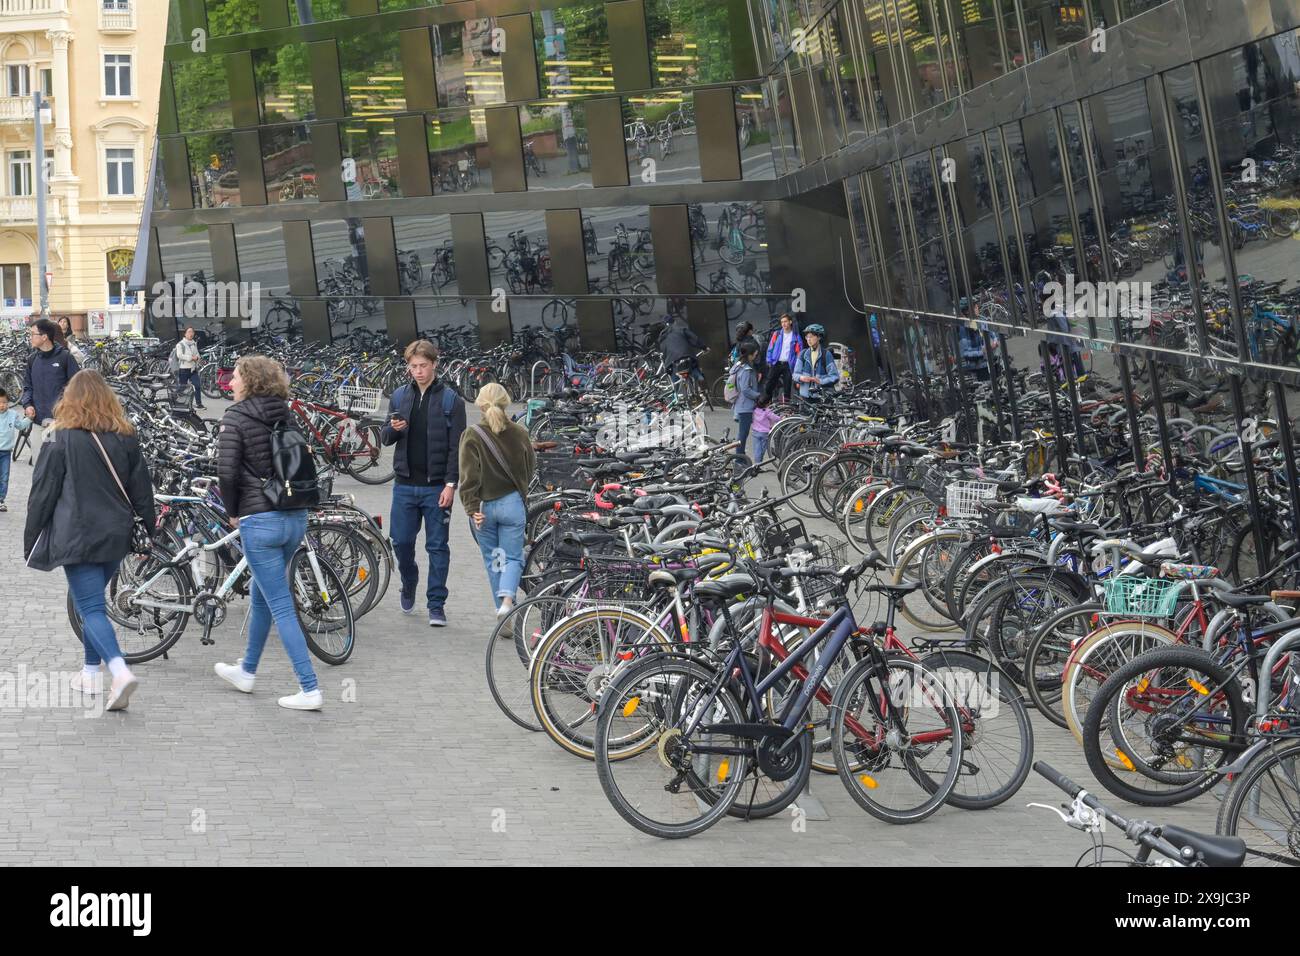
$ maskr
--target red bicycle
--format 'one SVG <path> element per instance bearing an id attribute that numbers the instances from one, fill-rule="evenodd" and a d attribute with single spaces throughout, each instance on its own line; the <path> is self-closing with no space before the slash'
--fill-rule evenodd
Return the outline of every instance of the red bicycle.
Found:
<path id="1" fill-rule="evenodd" d="M 377 485 L 393 480 L 394 472 L 392 448 L 382 445 L 382 422 L 370 419 L 359 419 L 333 407 L 292 398 L 290 407 L 313 447 L 313 452 L 327 463 L 340 469 L 363 483 Z"/>

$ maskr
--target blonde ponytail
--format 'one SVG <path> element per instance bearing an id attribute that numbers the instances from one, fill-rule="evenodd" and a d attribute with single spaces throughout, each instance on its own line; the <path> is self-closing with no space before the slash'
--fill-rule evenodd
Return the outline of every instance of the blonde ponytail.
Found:
<path id="1" fill-rule="evenodd" d="M 505 387 L 498 383 L 493 382 L 485 385 L 479 392 L 475 401 L 476 406 L 480 409 L 485 426 L 492 432 L 499 434 L 505 430 L 509 420 L 506 411 L 511 401 L 511 397 Z"/>

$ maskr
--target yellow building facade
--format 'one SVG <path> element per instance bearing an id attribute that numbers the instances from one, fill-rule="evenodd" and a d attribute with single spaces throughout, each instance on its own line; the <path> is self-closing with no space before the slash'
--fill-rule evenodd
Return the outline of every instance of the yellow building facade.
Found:
<path id="1" fill-rule="evenodd" d="M 167 8 L 162 0 L 0 0 L 0 327 L 18 327 L 41 306 L 34 188 L 35 122 L 32 92 L 39 89 L 49 102 L 42 113 L 47 194 L 47 236 L 51 315 L 69 315 L 76 329 L 97 334 L 141 327 L 139 309 L 125 289 L 137 240 L 153 146 Z"/>

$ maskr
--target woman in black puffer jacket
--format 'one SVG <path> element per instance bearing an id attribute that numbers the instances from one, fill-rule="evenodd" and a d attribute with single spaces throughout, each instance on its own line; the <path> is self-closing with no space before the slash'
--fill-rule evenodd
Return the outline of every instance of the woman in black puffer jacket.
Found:
<path id="1" fill-rule="evenodd" d="M 281 364 L 264 356 L 244 356 L 237 361 L 231 385 L 236 401 L 224 415 L 219 433 L 218 474 L 224 506 L 241 533 L 242 545 L 253 577 L 252 604 L 248 627 L 248 642 L 244 657 L 234 664 L 217 663 L 214 668 L 217 675 L 243 693 L 252 693 L 256 671 L 273 619 L 301 687 L 299 693 L 278 699 L 281 706 L 291 709 L 320 710 L 323 702 L 287 579 L 289 563 L 306 535 L 307 509 L 275 511 L 263 492 L 262 485 L 272 474 L 271 436 L 274 425 L 290 419 L 288 378 Z"/>

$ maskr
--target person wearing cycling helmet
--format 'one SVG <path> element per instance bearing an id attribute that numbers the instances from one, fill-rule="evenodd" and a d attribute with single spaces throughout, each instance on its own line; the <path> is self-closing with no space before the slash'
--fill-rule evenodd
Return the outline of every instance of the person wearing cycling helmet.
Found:
<path id="1" fill-rule="evenodd" d="M 801 397 L 808 398 L 816 391 L 828 387 L 833 387 L 839 380 L 839 370 L 834 358 L 823 345 L 826 330 L 820 323 L 812 323 L 803 330 L 807 347 L 800 351 L 794 366 L 793 377 L 798 386 Z"/>

